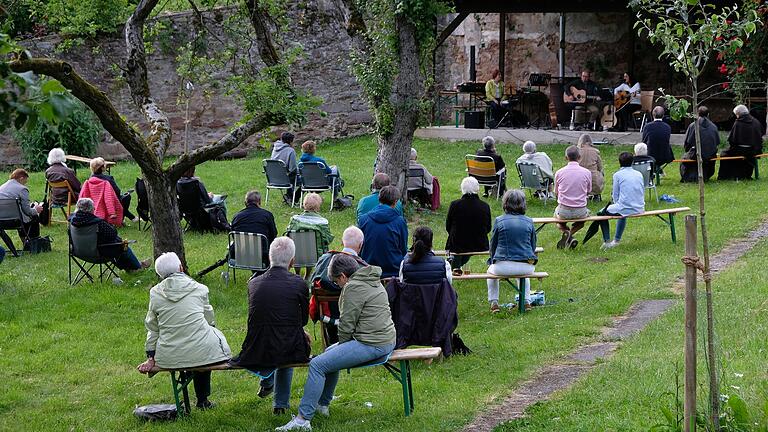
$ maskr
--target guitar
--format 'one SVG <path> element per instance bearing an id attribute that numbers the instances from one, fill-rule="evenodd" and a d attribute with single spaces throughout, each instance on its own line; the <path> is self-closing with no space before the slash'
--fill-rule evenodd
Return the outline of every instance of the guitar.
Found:
<path id="1" fill-rule="evenodd" d="M 552 100 L 550 100 L 549 103 L 549 107 L 550 127 L 553 129 L 558 129 L 557 113 L 556 110 L 555 106 Z"/>
<path id="2" fill-rule="evenodd" d="M 629 103 L 632 98 L 637 96 L 638 92 L 633 92 L 631 93 L 627 91 L 622 90 L 617 93 L 614 97 L 614 106 L 617 112 L 625 107 Z"/>
<path id="3" fill-rule="evenodd" d="M 570 90 L 571 95 L 564 91 L 563 98 L 564 103 L 583 103 L 587 101 L 599 101 L 602 99 L 598 96 L 589 96 L 586 94 L 586 90 L 579 90 L 572 86 L 571 85 Z"/>

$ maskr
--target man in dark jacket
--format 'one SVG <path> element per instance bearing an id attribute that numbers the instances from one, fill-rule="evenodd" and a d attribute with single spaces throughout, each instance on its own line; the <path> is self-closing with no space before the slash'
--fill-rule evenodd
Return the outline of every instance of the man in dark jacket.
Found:
<path id="1" fill-rule="evenodd" d="M 646 124 L 642 131 L 642 142 L 646 144 L 648 149 L 648 155 L 655 159 L 657 170 L 661 170 L 662 166 L 674 160 L 674 155 L 670 144 L 671 128 L 663 119 L 665 112 L 664 108 L 660 106 L 656 106 L 652 112 L 654 120 Z"/>
<path id="2" fill-rule="evenodd" d="M 497 153 L 495 146 L 495 140 L 492 136 L 487 136 L 482 139 L 483 148 L 476 151 L 476 156 L 485 156 L 493 158 L 496 172 L 502 178 L 500 183 L 502 189 L 500 193 L 503 194 L 506 189 L 506 176 L 505 163 L 501 155 Z M 485 192 L 484 196 L 487 196 L 491 187 L 485 185 Z"/>
<path id="3" fill-rule="evenodd" d="M 363 231 L 365 239 L 361 253 L 361 257 L 371 265 L 382 267 L 382 278 L 392 277 L 399 274 L 399 267 L 403 258 L 407 253 L 408 228 L 405 220 L 394 208 L 400 197 L 400 191 L 394 186 L 385 186 L 379 193 L 379 205 L 371 211 L 362 216 L 359 221 L 359 227 Z"/>
<path id="4" fill-rule="evenodd" d="M 446 229 L 448 236 L 445 247 L 450 253 L 480 252 L 489 250 L 488 235 L 492 229 L 490 206 L 478 197 L 479 185 L 477 180 L 472 177 L 465 177 L 461 183 L 462 197 L 450 204 L 446 220 Z M 470 260 L 470 255 L 453 255 L 450 260 L 453 270 L 459 269 Z"/>
<path id="5" fill-rule="evenodd" d="M 762 127 L 758 120 L 751 116 L 748 109 L 745 105 L 738 105 L 734 108 L 733 112 L 737 117 L 729 134 L 728 139 L 729 147 L 720 153 L 721 156 L 743 156 L 745 160 L 733 160 L 721 161 L 718 176 L 718 180 L 729 179 L 751 179 L 756 160 L 754 156 L 761 153 L 762 149 Z"/>
<path id="6" fill-rule="evenodd" d="M 720 141 L 720 137 L 716 125 L 710 121 L 708 117 L 709 113 L 707 107 L 702 105 L 698 109 L 698 121 L 701 143 L 703 171 L 703 176 L 705 181 L 709 180 L 714 174 L 715 170 L 715 161 L 709 160 L 717 156 L 717 151 Z M 696 150 L 695 133 L 695 129 L 696 121 L 687 128 L 684 145 L 685 152 L 680 159 L 696 160 L 697 156 Z M 697 163 L 681 163 L 680 168 L 681 182 L 698 182 L 698 172 Z"/>
<path id="7" fill-rule="evenodd" d="M 289 407 L 291 384 L 293 372 L 292 368 L 275 369 L 284 365 L 308 362 L 310 351 L 310 338 L 303 328 L 307 323 L 309 302 L 307 286 L 301 277 L 290 272 L 295 258 L 295 245 L 289 237 L 278 237 L 272 243 L 269 250 L 271 268 L 265 273 L 249 281 L 249 306 L 247 332 L 240 354 L 231 360 L 232 363 L 250 370 L 262 378 L 258 397 L 265 398 L 275 391 L 273 406 L 273 414 L 283 414 Z"/>
<path id="8" fill-rule="evenodd" d="M 232 231 L 251 233 L 258 234 L 263 234 L 267 239 L 267 243 L 263 248 L 263 255 L 266 265 L 267 261 L 269 244 L 277 237 L 277 230 L 273 214 L 267 210 L 260 207 L 261 201 L 261 193 L 255 189 L 247 193 L 245 197 L 245 208 L 239 212 L 235 214 L 231 224 Z M 233 255 L 234 250 L 230 249 Z"/>

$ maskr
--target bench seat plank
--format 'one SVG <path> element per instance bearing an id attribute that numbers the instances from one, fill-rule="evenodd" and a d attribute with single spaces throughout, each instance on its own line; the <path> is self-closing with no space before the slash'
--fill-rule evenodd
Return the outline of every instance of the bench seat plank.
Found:
<path id="1" fill-rule="evenodd" d="M 566 223 L 579 222 L 598 221 L 616 219 L 622 218 L 622 216 L 589 216 L 589 217 L 577 219 L 570 219 L 566 220 L 553 217 L 532 218 L 534 224 Z M 652 210 L 628 216 L 626 218 L 631 218 L 669 214 L 673 214 L 690 211 L 690 207 L 680 207 L 678 208 Z"/>
<path id="2" fill-rule="evenodd" d="M 433 253 L 437 256 L 445 257 L 450 255 L 451 256 L 486 256 L 490 254 L 490 251 L 467 252 L 461 253 L 450 253 L 446 250 L 434 250 Z M 544 252 L 544 247 L 536 247 L 535 252 L 536 254 Z"/>
<path id="3" fill-rule="evenodd" d="M 465 274 L 458 276 L 453 276 L 452 279 L 455 280 L 473 280 L 484 279 L 482 280 L 491 279 L 519 279 L 523 278 L 536 279 L 541 279 L 545 278 L 549 276 L 547 272 L 536 272 L 527 275 L 511 276 L 498 275 L 487 273 L 477 273 Z"/>

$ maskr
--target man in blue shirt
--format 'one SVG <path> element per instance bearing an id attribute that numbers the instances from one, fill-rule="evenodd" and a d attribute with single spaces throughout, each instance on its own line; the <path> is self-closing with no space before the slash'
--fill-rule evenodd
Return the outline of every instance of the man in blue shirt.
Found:
<path id="1" fill-rule="evenodd" d="M 360 218 L 359 227 L 363 231 L 365 240 L 360 255 L 368 264 L 382 267 L 382 278 L 397 276 L 399 272 L 400 264 L 407 252 L 408 228 L 405 220 L 394 208 L 400 197 L 400 191 L 394 186 L 389 185 L 381 189 L 379 196 L 380 205 Z"/>
<path id="2" fill-rule="evenodd" d="M 644 212 L 645 183 L 642 174 L 632 168 L 633 155 L 628 152 L 622 152 L 619 156 L 620 169 L 613 175 L 612 198 L 612 203 L 596 214 L 599 215 L 624 216 L 618 220 L 614 240 L 610 241 L 610 228 L 608 220 L 598 221 L 593 222 L 588 229 L 583 244 L 596 233 L 599 225 L 604 241 L 601 249 L 605 250 L 618 246 L 626 225 L 626 216 Z"/>
<path id="3" fill-rule="evenodd" d="M 379 191 L 383 188 L 390 185 L 390 177 L 385 173 L 376 173 L 373 178 L 373 192 L 368 196 L 361 198 L 358 204 L 357 211 L 357 217 L 358 225 L 361 217 L 379 205 Z M 398 200 L 395 209 L 402 217 L 403 211 L 402 206 L 402 202 Z"/>

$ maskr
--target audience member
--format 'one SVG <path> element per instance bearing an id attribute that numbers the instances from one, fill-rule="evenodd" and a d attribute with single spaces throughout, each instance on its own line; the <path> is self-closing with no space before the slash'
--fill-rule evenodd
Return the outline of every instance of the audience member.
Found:
<path id="1" fill-rule="evenodd" d="M 526 209 L 525 194 L 520 190 L 514 189 L 506 192 L 502 199 L 504 214 L 495 219 L 490 244 L 490 253 L 488 273 L 503 276 L 512 276 L 532 274 L 535 270 L 534 266 L 537 262 L 536 250 L 536 233 L 532 219 L 525 215 Z M 499 312 L 499 279 L 488 279 L 487 285 L 491 313 Z M 523 279 L 523 286 L 517 288 L 524 291 L 526 305 L 519 305 L 520 308 L 530 308 L 530 283 L 528 279 Z"/>
<path id="2" fill-rule="evenodd" d="M 30 202 L 27 184 L 29 179 L 29 175 L 25 169 L 16 169 L 11 174 L 8 181 L 0 186 L 0 199 L 20 200 L 22 223 L 23 227 L 18 229 L 18 234 L 21 240 L 25 242 L 27 232 L 30 239 L 36 238 L 40 236 L 39 215 L 43 210 L 43 206 L 39 204 Z M 1 206 L 3 212 L 7 211 L 9 213 L 0 213 L 0 219 L 16 219 L 18 216 L 18 209 L 14 206 Z M 24 243 L 24 249 L 28 248 L 28 244 Z"/>
<path id="3" fill-rule="evenodd" d="M 390 177 L 385 173 L 376 173 L 373 178 L 372 183 L 372 193 L 369 195 L 360 199 L 357 208 L 357 213 L 356 218 L 358 222 L 362 216 L 372 210 L 379 205 L 379 191 L 384 187 L 390 185 Z M 402 203 L 399 199 L 394 209 L 401 215 L 403 214 Z"/>
<path id="4" fill-rule="evenodd" d="M 472 177 L 465 177 L 461 183 L 461 198 L 450 203 L 446 219 L 446 229 L 448 236 L 445 247 L 447 251 L 453 254 L 476 252 L 483 252 L 488 250 L 488 235 L 491 230 L 491 213 L 489 205 L 478 197 L 479 185 L 477 180 Z M 462 273 L 461 269 L 470 259 L 470 255 L 452 255 L 450 259 L 451 266 L 458 276 Z"/>
<path id="5" fill-rule="evenodd" d="M 643 127 L 642 134 L 642 142 L 646 144 L 648 149 L 648 155 L 655 159 L 657 169 L 660 170 L 662 166 L 669 163 L 675 158 L 670 143 L 671 131 L 671 127 L 662 120 L 665 114 L 665 109 L 660 106 L 655 106 L 652 111 L 653 121 L 648 123 Z"/>
<path id="6" fill-rule="evenodd" d="M 208 192 L 204 184 L 200 178 L 195 176 L 196 167 L 193 166 L 184 172 L 177 182 L 176 187 L 177 194 L 180 200 L 191 200 L 186 205 L 194 206 L 201 209 L 206 209 L 206 216 L 209 220 L 198 221 L 194 220 L 190 223 L 194 229 L 199 229 L 205 231 L 211 229 L 215 231 L 221 230 L 230 231 L 232 226 L 227 222 L 226 207 L 226 195 L 220 195 Z M 199 216 L 203 217 L 202 212 Z"/>
<path id="7" fill-rule="evenodd" d="M 228 360 L 232 354 L 223 333 L 215 327 L 214 311 L 209 302 L 207 287 L 197 282 L 186 274 L 177 255 L 172 252 L 161 254 L 155 261 L 155 271 L 162 280 L 150 290 L 149 308 L 145 320 L 147 330 L 146 351 L 148 359 L 137 367 L 140 372 L 147 373 L 156 367 L 173 369 L 198 367 L 220 363 Z M 215 406 L 208 398 L 211 392 L 211 371 L 206 372 L 191 372 L 197 401 L 196 406 L 201 409 L 207 409 Z"/>
<path id="8" fill-rule="evenodd" d="M 551 188 L 554 181 L 553 168 L 553 163 L 549 156 L 544 152 L 537 152 L 536 144 L 532 141 L 528 140 L 523 145 L 524 154 L 519 157 L 516 161 L 516 164 L 522 163 L 532 163 L 538 166 L 540 175 L 539 181 L 543 183 L 545 180 L 549 180 Z M 536 191 L 548 194 L 552 191 L 551 189 L 544 191 Z"/>
<path id="9" fill-rule="evenodd" d="M 324 159 L 316 155 L 316 142 L 309 140 L 301 144 L 302 154 L 299 161 L 303 163 L 310 162 L 317 162 L 322 163 L 325 167 L 325 171 L 328 176 L 328 185 L 335 185 L 333 193 L 333 197 L 335 200 L 336 195 L 341 189 L 344 184 L 337 166 L 333 165 L 334 166 L 329 165 Z"/>
<path id="10" fill-rule="evenodd" d="M 411 251 L 404 258 L 400 265 L 399 276 L 399 281 L 410 284 L 437 284 L 441 283 L 443 279 L 447 279 L 450 284 L 452 281 L 452 277 L 450 264 L 442 258 L 435 256 L 432 249 L 433 243 L 433 232 L 428 226 L 422 226 L 414 229 Z"/>
<path id="11" fill-rule="evenodd" d="M 324 352 L 310 361 L 308 375 L 299 407 L 299 414 L 276 431 L 311 430 L 310 422 L 316 413 L 329 416 L 329 408 L 341 370 L 379 359 L 384 359 L 393 351 L 396 339 L 395 327 L 392 321 L 387 293 L 380 282 L 381 269 L 375 266 L 360 266 L 354 258 L 346 254 L 337 254 L 331 261 L 328 271 L 329 277 L 342 288 L 339 302 L 341 310 L 338 329 L 339 343 L 331 346 Z"/>
<path id="12" fill-rule="evenodd" d="M 637 143 L 634 147 L 634 151 L 633 164 L 636 163 L 650 162 L 651 169 L 651 173 L 656 173 L 656 161 L 652 156 L 648 155 L 648 151 L 646 143 Z"/>
<path id="13" fill-rule="evenodd" d="M 556 172 L 555 177 L 555 188 L 558 204 L 553 215 L 558 219 L 569 220 L 586 218 L 590 215 L 587 206 L 588 193 L 594 190 L 592 183 L 595 174 L 580 165 L 581 155 L 581 150 L 576 146 L 571 145 L 566 149 L 565 154 L 567 165 Z M 584 222 L 579 221 L 573 223 L 570 229 L 565 221 L 556 225 L 562 234 L 557 244 L 558 250 L 567 247 L 572 249 L 577 246 L 578 242 L 573 235 L 584 226 Z"/>
<path id="14" fill-rule="evenodd" d="M 697 160 L 697 155 L 695 133 L 695 127 L 698 122 L 699 127 L 703 173 L 704 180 L 707 181 L 715 174 L 716 162 L 709 160 L 717 156 L 717 150 L 720 143 L 720 138 L 717 126 L 708 119 L 709 112 L 707 107 L 702 105 L 698 109 L 698 121 L 690 124 L 686 131 L 684 146 L 685 152 L 680 159 Z M 680 168 L 681 182 L 698 182 L 698 171 L 697 162 L 692 163 L 681 163 Z"/>
<path id="15" fill-rule="evenodd" d="M 273 414 L 282 414 L 290 408 L 290 397 L 293 368 L 277 368 L 281 366 L 308 362 L 311 348 L 309 336 L 303 328 L 308 323 L 309 298 L 305 281 L 299 276 L 290 272 L 295 256 L 295 245 L 289 237 L 278 237 L 271 244 L 269 250 L 270 269 L 263 274 L 250 280 L 248 284 L 248 312 L 247 331 L 240 354 L 232 359 L 231 363 L 245 368 L 262 377 L 258 397 L 265 398 L 274 391 Z"/>
<path id="16" fill-rule="evenodd" d="M 317 256 L 319 257 L 327 251 L 331 242 L 333 241 L 334 237 L 331 233 L 328 220 L 318 213 L 322 204 L 322 197 L 318 194 L 314 193 L 310 193 L 304 196 L 303 205 L 304 212 L 300 214 L 292 216 L 286 229 L 288 231 L 310 230 L 315 232 L 317 236 Z"/>
<path id="17" fill-rule="evenodd" d="M 65 180 L 68 182 L 74 195 L 71 199 L 76 201 L 80 193 L 81 188 L 81 184 L 74 171 L 66 166 L 66 159 L 65 152 L 60 148 L 54 148 L 50 150 L 47 160 L 49 167 L 45 172 L 47 181 L 52 183 L 61 182 Z M 52 192 L 53 202 L 50 204 L 64 205 L 68 204 L 69 192 L 67 188 L 54 188 Z"/>
<path id="18" fill-rule="evenodd" d="M 592 222 L 585 235 L 584 244 L 596 233 L 599 225 L 602 232 L 603 242 L 601 249 L 606 250 L 619 245 L 626 225 L 626 216 L 644 212 L 645 185 L 642 174 L 631 167 L 633 158 L 632 154 L 628 152 L 622 152 L 619 156 L 620 169 L 613 175 L 612 198 L 612 203 L 603 208 L 597 215 L 622 216 L 617 222 L 615 237 L 611 241 L 610 234 L 610 226 L 608 220 Z"/>
<path id="19" fill-rule="evenodd" d="M 496 175 L 500 176 L 501 191 L 500 192 L 502 195 L 506 189 L 506 174 L 505 163 L 501 155 L 497 151 L 494 138 L 490 136 L 487 136 L 482 139 L 483 148 L 476 151 L 476 156 L 485 156 L 493 158 L 496 172 Z M 488 197 L 491 187 L 489 186 L 485 186 L 483 196 Z"/>
<path id="20" fill-rule="evenodd" d="M 274 143 L 270 158 L 280 160 L 284 163 L 288 171 L 289 178 L 292 184 L 294 184 L 297 172 L 297 162 L 296 153 L 292 145 L 295 136 L 291 133 L 286 131 L 281 134 L 281 138 Z M 291 203 L 294 192 L 292 188 L 286 190 L 284 197 L 285 203 Z"/>
<path id="21" fill-rule="evenodd" d="M 423 173 L 423 182 L 421 177 L 408 177 L 408 193 L 409 197 L 424 205 L 431 206 L 433 190 L 433 177 L 426 167 L 417 162 L 418 155 L 415 149 L 411 147 L 408 170 L 421 170 Z"/>
<path id="22" fill-rule="evenodd" d="M 139 261 L 132 250 L 119 236 L 116 229 L 110 224 L 95 215 L 94 212 L 95 207 L 92 199 L 88 198 L 80 198 L 76 205 L 76 210 L 70 217 L 70 230 L 75 231 L 81 228 L 97 225 L 97 246 L 101 255 L 112 260 L 117 268 L 128 271 L 134 271 L 149 267 L 151 260 L 147 259 L 143 261 Z"/>
<path id="23" fill-rule="evenodd" d="M 91 177 L 83 184 L 80 196 L 81 198 L 86 197 L 94 199 L 97 210 L 103 206 L 98 197 L 99 193 L 95 191 L 89 194 L 84 195 L 82 191 L 87 189 L 86 184 L 90 187 L 92 183 L 91 179 L 96 178 L 108 182 L 111 186 L 122 208 L 122 216 L 133 222 L 137 222 L 140 220 L 130 210 L 131 196 L 130 192 L 122 193 L 114 178 L 110 175 L 104 173 L 106 166 L 105 159 L 98 157 L 91 160 L 90 165 L 90 169 L 92 173 Z M 123 220 L 117 221 L 120 223 L 115 223 L 107 216 L 106 220 L 114 225 L 121 226 Z M 111 206 L 107 199 L 105 204 Z M 110 216 L 115 213 L 111 212 L 106 215 Z M 102 188 L 96 187 L 97 190 Z"/>
<path id="24" fill-rule="evenodd" d="M 6 253 L 5 249 L 1 246 L 0 247 L 0 264 L 3 261 Z"/>
<path id="25" fill-rule="evenodd" d="M 250 190 L 245 197 L 245 208 L 234 215 L 231 225 L 232 231 L 251 233 L 258 234 L 263 234 L 267 239 L 267 244 L 263 248 L 263 256 L 265 259 L 265 264 L 267 264 L 268 250 L 269 246 L 277 236 L 277 230 L 273 214 L 267 210 L 260 207 L 261 203 L 261 195 L 259 191 L 255 190 Z"/>
<path id="26" fill-rule="evenodd" d="M 591 190 L 588 197 L 597 201 L 601 201 L 601 196 L 604 186 L 604 169 L 599 150 L 593 146 L 593 142 L 590 135 L 586 134 L 582 134 L 579 138 L 577 145 L 580 153 L 579 165 L 584 168 L 590 171 L 591 175 Z"/>
<path id="27" fill-rule="evenodd" d="M 398 274 L 400 262 L 407 253 L 408 228 L 405 220 L 394 208 L 400 197 L 400 191 L 394 186 L 383 187 L 379 194 L 379 206 L 362 216 L 358 224 L 365 237 L 365 242 L 362 249 L 361 256 L 369 264 L 381 267 L 383 277 L 392 277 Z"/>
<path id="28" fill-rule="evenodd" d="M 728 136 L 728 148 L 720 152 L 720 156 L 743 156 L 745 160 L 734 160 L 720 161 L 720 169 L 718 175 L 718 180 L 729 179 L 751 179 L 753 170 L 757 162 L 754 156 L 761 153 L 763 144 L 762 137 L 762 126 L 759 121 L 750 115 L 749 111 L 745 105 L 737 105 L 733 110 L 736 119 Z"/>

